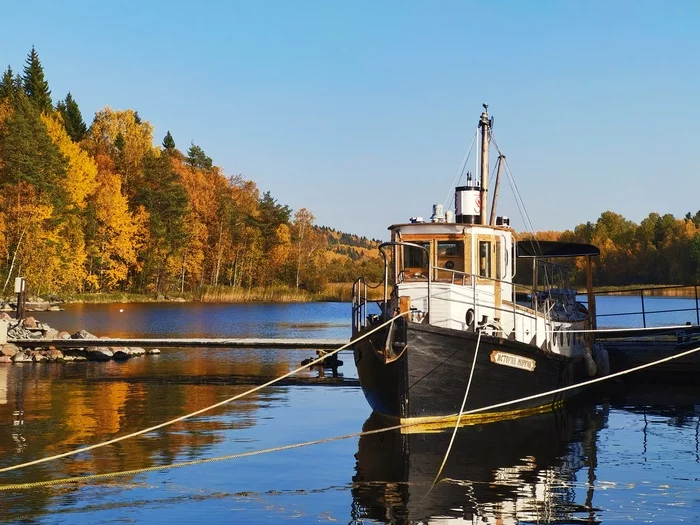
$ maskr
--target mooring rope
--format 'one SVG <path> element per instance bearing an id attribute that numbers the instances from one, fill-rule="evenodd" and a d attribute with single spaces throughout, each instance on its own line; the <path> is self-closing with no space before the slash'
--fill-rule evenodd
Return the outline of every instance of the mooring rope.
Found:
<path id="1" fill-rule="evenodd" d="M 311 441 L 225 456 L 157 466 L 140 469 L 82 476 L 27 483 L 0 485 L 0 491 L 13 490 L 21 490 L 45 486 L 59 485 L 78 482 L 156 471 L 221 461 L 304 447 L 308 446 L 375 434 L 418 426 L 428 423 L 437 423 L 450 420 L 457 416 L 473 414 L 567 391 L 572 389 L 585 387 L 603 381 L 631 373 L 673 360 L 700 351 L 700 346 L 680 353 L 632 368 L 572 385 L 506 402 L 445 416 L 441 416 L 418 422 L 413 422 L 367 431 L 353 433 Z M 4 471 L 23 467 L 29 464 L 3 469 Z M 57 457 L 47 458 L 41 462 L 58 458 Z M 81 452 L 86 449 L 79 449 Z"/>
<path id="2" fill-rule="evenodd" d="M 460 411 L 447 449 L 442 462 L 434 479 L 429 490 L 430 491 L 437 482 L 439 477 L 443 470 L 448 458 L 456 436 L 469 392 L 474 372 L 481 340 L 482 330 L 479 330 L 471 369 L 462 403 L 460 407 Z"/>
<path id="3" fill-rule="evenodd" d="M 303 370 L 315 365 L 349 347 L 358 341 L 363 339 L 376 332 L 389 324 L 393 324 L 396 319 L 409 313 L 409 311 L 395 316 L 364 334 L 360 338 L 351 341 L 296 369 L 265 383 L 252 388 L 242 393 L 196 411 L 139 431 L 103 442 L 66 452 L 20 464 L 8 467 L 0 468 L 1 473 L 23 468 L 82 453 L 142 435 L 193 417 L 242 398 L 262 389 L 272 385 Z"/>

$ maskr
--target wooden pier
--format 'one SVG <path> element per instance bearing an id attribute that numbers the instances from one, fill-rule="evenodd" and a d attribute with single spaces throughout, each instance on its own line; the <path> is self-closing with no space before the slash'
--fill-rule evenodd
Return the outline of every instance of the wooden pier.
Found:
<path id="1" fill-rule="evenodd" d="M 50 347 L 61 348 L 116 347 L 141 347 L 145 348 L 166 347 L 205 347 L 238 348 L 322 349 L 336 349 L 348 343 L 348 339 L 288 339 L 266 338 L 171 338 L 167 339 L 125 338 L 73 339 L 16 339 L 8 338 L 7 342 L 26 348 Z"/>

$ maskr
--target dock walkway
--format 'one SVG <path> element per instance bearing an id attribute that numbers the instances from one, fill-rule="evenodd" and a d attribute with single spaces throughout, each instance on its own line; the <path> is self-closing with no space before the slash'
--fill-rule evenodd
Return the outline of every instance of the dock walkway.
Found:
<path id="1" fill-rule="evenodd" d="M 303 349 L 307 348 L 318 349 L 335 349 L 348 343 L 348 339 L 295 339 L 259 338 L 167 338 L 163 339 L 143 338 L 110 338 L 88 339 L 16 339 L 8 338 L 7 342 L 22 347 L 47 347 L 52 346 L 58 348 L 113 347 L 142 347 L 146 348 L 165 347 L 209 347 L 232 348 L 272 348 Z"/>

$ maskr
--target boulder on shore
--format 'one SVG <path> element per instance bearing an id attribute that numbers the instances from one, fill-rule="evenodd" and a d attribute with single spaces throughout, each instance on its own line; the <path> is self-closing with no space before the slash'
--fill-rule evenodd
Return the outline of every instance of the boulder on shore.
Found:
<path id="1" fill-rule="evenodd" d="M 71 336 L 72 339 L 98 339 L 98 337 L 85 330 L 80 330 L 80 331 L 73 334 Z"/>
<path id="2" fill-rule="evenodd" d="M 85 350 L 88 359 L 96 361 L 107 361 L 113 359 L 114 353 L 107 347 L 90 347 Z"/>
<path id="3" fill-rule="evenodd" d="M 6 356 L 11 357 L 22 351 L 19 347 L 14 344 L 10 343 L 6 343 L 0 347 L 0 355 Z"/>

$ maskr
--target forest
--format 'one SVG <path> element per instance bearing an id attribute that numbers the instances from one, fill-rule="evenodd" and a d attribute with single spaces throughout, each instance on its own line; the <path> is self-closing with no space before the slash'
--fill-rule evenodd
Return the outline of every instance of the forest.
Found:
<path id="1" fill-rule="evenodd" d="M 240 175 L 226 175 L 198 144 L 190 143 L 186 152 L 179 149 L 169 130 L 157 146 L 152 125 L 133 109 L 115 110 L 107 106 L 97 111 L 88 126 L 71 92 L 54 104 L 37 51 L 32 47 L 19 74 L 8 67 L 0 79 L 0 280 L 3 296 L 12 292 L 12 278 L 22 275 L 30 284 L 33 294 L 55 294 L 124 292 L 160 295 L 191 293 L 213 286 L 240 289 L 275 287 L 318 292 L 332 282 L 352 282 L 359 274 L 377 282 L 383 273 L 377 253 L 378 241 L 317 226 L 312 212 L 305 208 L 294 211 Z M 538 238 L 594 243 L 602 250 L 593 275 L 597 284 L 686 284 L 700 281 L 700 211 L 680 218 L 652 213 L 638 225 L 609 210 L 596 221 L 577 226 L 573 231 L 537 233 Z"/>
<path id="2" fill-rule="evenodd" d="M 226 176 L 198 144 L 191 143 L 185 153 L 179 149 L 169 131 L 158 146 L 154 146 L 153 127 L 134 110 L 116 110 L 106 107 L 96 112 L 89 126 L 84 122 L 79 106 L 70 92 L 54 105 L 37 51 L 32 48 L 20 75 L 8 67 L 0 81 L 0 273 L 5 295 L 14 276 L 25 276 L 35 293 L 108 292 L 118 291 L 161 295 L 182 293 L 216 285 L 235 288 L 281 286 L 319 292 L 329 280 L 348 282 L 361 273 L 382 275 L 376 251 L 377 242 L 317 226 L 312 212 L 304 208 L 294 211 L 239 175 Z"/>
<path id="3" fill-rule="evenodd" d="M 541 240 L 554 240 L 595 244 L 600 250 L 600 255 L 594 263 L 593 272 L 594 285 L 601 286 L 652 285 L 675 285 L 700 283 L 700 210 L 694 214 L 688 213 L 681 219 L 669 214 L 650 213 L 639 225 L 617 213 L 606 210 L 595 223 L 588 222 L 562 232 L 537 232 L 536 237 Z M 578 258 L 571 280 L 579 283 L 585 283 L 585 260 Z"/>

